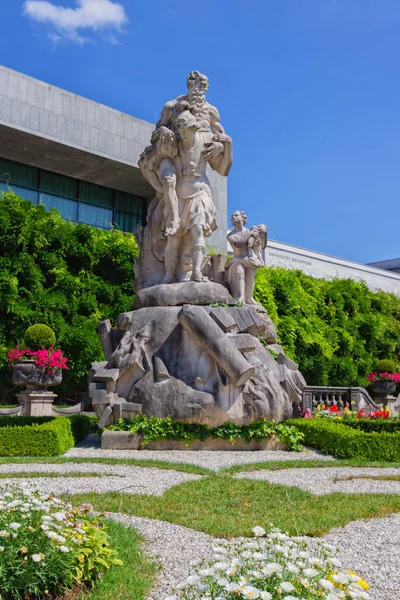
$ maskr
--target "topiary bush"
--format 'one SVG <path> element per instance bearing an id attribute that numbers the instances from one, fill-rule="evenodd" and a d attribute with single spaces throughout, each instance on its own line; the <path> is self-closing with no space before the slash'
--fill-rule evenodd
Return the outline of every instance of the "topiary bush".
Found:
<path id="1" fill-rule="evenodd" d="M 378 361 L 376 366 L 376 370 L 378 373 L 382 373 L 386 372 L 393 373 L 397 372 L 398 368 L 395 362 L 391 360 L 384 359 L 379 361 Z"/>
<path id="2" fill-rule="evenodd" d="M 31 326 L 25 331 L 23 341 L 23 345 L 31 350 L 48 349 L 55 346 L 56 340 L 55 334 L 53 330 L 46 325 L 42 324 L 36 324 Z"/>
<path id="3" fill-rule="evenodd" d="M 20 426 L 11 424 L 8 426 L 0 427 L 0 456 L 57 456 L 62 454 L 74 446 L 74 439 L 71 427 L 71 421 L 65 417 L 60 417 L 40 424 L 36 424 Z"/>

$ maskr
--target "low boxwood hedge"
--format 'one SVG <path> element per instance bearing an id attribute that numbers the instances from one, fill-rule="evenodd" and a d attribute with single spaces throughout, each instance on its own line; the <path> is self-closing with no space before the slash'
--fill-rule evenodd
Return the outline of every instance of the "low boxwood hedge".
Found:
<path id="1" fill-rule="evenodd" d="M 90 418 L 84 415 L 74 415 L 70 417 L 0 417 L 0 456 L 56 456 L 64 453 L 91 432 L 92 423 Z"/>
<path id="2" fill-rule="evenodd" d="M 0 456 L 56 456 L 62 454 L 72 447 L 73 447 L 75 442 L 71 426 L 71 420 L 66 417 L 59 417 L 41 424 L 35 423 L 30 425 L 26 424 L 22 426 L 18 425 L 11 425 L 0 427 Z"/>
<path id="3" fill-rule="evenodd" d="M 366 419 L 345 419 L 341 422 L 345 425 L 354 429 L 358 429 L 367 432 L 382 432 L 391 433 L 400 432 L 400 418 L 390 419 Z"/>
<path id="4" fill-rule="evenodd" d="M 400 462 L 400 432 L 389 433 L 376 431 L 366 432 L 349 427 L 341 422 L 326 418 L 316 418 L 314 419 L 290 419 L 286 423 L 294 426 L 305 435 L 304 444 L 317 448 L 328 454 L 336 457 L 349 459 L 354 458 L 372 461 L 381 461 Z"/>

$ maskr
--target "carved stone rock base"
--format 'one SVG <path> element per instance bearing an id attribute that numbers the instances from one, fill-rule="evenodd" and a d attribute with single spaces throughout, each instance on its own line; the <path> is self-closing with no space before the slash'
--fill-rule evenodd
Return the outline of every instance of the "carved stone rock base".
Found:
<path id="1" fill-rule="evenodd" d="M 207 305 L 217 303 L 232 305 L 236 305 L 236 300 L 231 297 L 228 291 L 223 285 L 213 282 L 196 282 L 187 282 L 168 284 L 162 284 L 140 290 L 137 295 L 135 305 L 136 308 L 153 307 L 181 306 L 186 304 L 199 305 Z"/>

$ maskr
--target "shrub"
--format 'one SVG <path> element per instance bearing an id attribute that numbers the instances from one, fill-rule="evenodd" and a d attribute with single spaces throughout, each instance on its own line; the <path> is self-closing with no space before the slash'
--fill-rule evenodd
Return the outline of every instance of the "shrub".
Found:
<path id="1" fill-rule="evenodd" d="M 358 429 L 365 432 L 382 432 L 391 433 L 400 432 L 400 418 L 380 418 L 376 419 L 362 418 L 360 419 L 345 419 L 341 422 L 345 425 L 354 429 Z"/>
<path id="2" fill-rule="evenodd" d="M 379 373 L 387 372 L 391 373 L 395 373 L 398 369 L 396 364 L 395 362 L 391 360 L 384 359 L 379 361 L 378 360 L 376 367 L 376 371 Z"/>
<path id="3" fill-rule="evenodd" d="M 39 423 L 20 425 L 12 423 L 8 425 L 0 427 L 0 456 L 56 456 L 62 454 L 74 446 L 74 439 L 71 427 L 71 421 L 66 417 L 58 417 L 53 419 Z M 18 422 L 19 417 L 14 417 L 10 420 Z"/>
<path id="4" fill-rule="evenodd" d="M 365 283 L 340 279 L 315 279 L 300 271 L 269 267 L 257 270 L 255 292 L 254 296 L 266 309 L 277 327 L 279 340 L 288 356 L 295 360 L 309 385 L 338 386 L 367 386 L 366 374 L 374 369 L 377 359 L 389 358 L 400 363 L 400 298 L 394 294 L 370 291 Z"/>
<path id="5" fill-rule="evenodd" d="M 103 359 L 103 351 L 97 329 L 99 320 L 109 318 L 114 323 L 119 313 L 130 310 L 134 299 L 131 283 L 133 278 L 133 259 L 139 252 L 133 235 L 116 230 L 108 231 L 66 221 L 54 210 L 46 211 L 43 205 L 35 206 L 11 193 L 0 194 L 0 398 L 13 390 L 11 375 L 6 358 L 7 352 L 21 341 L 27 328 L 36 323 L 42 323 L 54 329 L 58 345 L 68 359 L 69 371 L 64 374 L 62 383 L 58 388 L 59 397 L 73 397 L 74 392 L 87 390 L 88 371 L 92 363 Z"/>
<path id="6" fill-rule="evenodd" d="M 292 450 L 301 451 L 303 436 L 296 428 L 283 423 L 269 422 L 265 419 L 254 422 L 248 425 L 237 425 L 231 422 L 227 422 L 217 427 L 213 428 L 200 424 L 181 421 L 174 421 L 169 417 L 164 418 L 150 417 L 143 415 L 136 415 L 133 421 L 121 418 L 117 424 L 106 427 L 112 431 L 128 431 L 142 435 L 143 439 L 142 446 L 153 440 L 167 439 L 182 442 L 188 445 L 195 440 L 205 441 L 209 437 L 228 440 L 233 443 L 237 440 L 241 439 L 249 442 L 253 440 L 258 441 L 267 439 L 274 434 Z"/>
<path id="7" fill-rule="evenodd" d="M 70 421 L 72 434 L 76 443 L 83 439 L 92 431 L 94 422 L 98 422 L 97 417 L 90 417 L 86 415 L 73 415 L 69 416 L 67 415 L 64 417 L 42 416 L 43 417 L 27 416 L 19 416 L 15 417 L 5 416 L 0 416 L 0 428 L 5 427 L 25 427 L 33 425 L 41 425 L 45 423 L 53 422 L 55 419 L 64 418 L 68 418 Z"/>
<path id="8" fill-rule="evenodd" d="M 24 334 L 24 340 L 23 342 L 24 346 L 34 351 L 42 349 L 48 349 L 55 346 L 56 341 L 56 337 L 54 332 L 51 328 L 46 325 L 42 324 L 36 324 L 27 328 Z"/>
<path id="9" fill-rule="evenodd" d="M 336 457 L 349 459 L 353 458 L 371 461 L 379 461 L 400 462 L 400 432 L 389 433 L 385 432 L 379 433 L 375 431 L 367 432 L 352 428 L 342 423 L 331 419 L 320 418 L 318 419 L 290 419 L 287 423 L 293 425 L 304 434 L 304 444 L 317 448 L 328 454 Z"/>
<path id="10" fill-rule="evenodd" d="M 44 598 L 60 592 L 77 584 L 90 585 L 111 566 L 120 563 L 116 557 L 116 553 L 110 548 L 103 517 L 98 515 L 94 516 L 90 505 L 75 507 L 50 495 L 46 495 L 33 488 L 13 486 L 6 488 L 0 488 L 0 506 L 1 553 L 0 586 L 3 600 L 24 600 L 28 598 Z"/>

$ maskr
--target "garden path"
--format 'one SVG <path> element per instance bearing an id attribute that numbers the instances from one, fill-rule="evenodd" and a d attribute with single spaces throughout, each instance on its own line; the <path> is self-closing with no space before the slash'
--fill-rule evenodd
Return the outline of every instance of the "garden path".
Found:
<path id="1" fill-rule="evenodd" d="M 331 530 L 323 539 L 339 549 L 338 556 L 342 563 L 343 567 L 354 570 L 370 583 L 370 600 L 399 600 L 400 580 L 400 572 L 397 566 L 397 556 L 400 545 L 400 515 L 393 515 L 387 518 L 355 521 L 345 526 Z M 172 586 L 184 580 L 192 572 L 190 562 L 211 555 L 212 536 L 183 527 L 160 521 L 114 513 L 112 517 L 141 531 L 149 543 L 149 551 L 162 565 L 156 584 L 151 593 L 151 598 L 163 598 L 173 593 Z"/>
<path id="2" fill-rule="evenodd" d="M 0 473 L 47 473 L 55 473 L 66 476 L 56 477 L 39 477 L 25 480 L 47 493 L 68 494 L 77 494 L 94 492 L 98 493 L 115 492 L 115 491 L 134 494 L 161 496 L 167 489 L 181 483 L 198 479 L 201 476 L 172 470 L 159 469 L 152 467 L 138 467 L 131 465 L 110 465 L 99 463 L 64 463 L 60 464 L 30 463 L 28 464 L 0 464 Z M 0 484 L 14 483 L 21 484 L 22 479 L 15 479 L 9 478 L 0 480 Z M 82 473 L 81 477 L 67 477 L 72 473 Z M 100 476 L 84 476 L 96 473 Z"/>
<path id="3" fill-rule="evenodd" d="M 372 493 L 400 494 L 400 480 L 376 480 L 372 477 L 387 477 L 394 476 L 400 477 L 400 468 L 377 468 L 367 467 L 359 468 L 341 466 L 343 467 L 283 469 L 275 471 L 265 470 L 239 473 L 235 477 L 261 481 L 300 488 L 315 495 L 323 495 L 335 493 L 345 493 L 350 494 L 359 493 L 374 494 Z M 355 477 L 355 479 L 345 480 L 349 477 Z"/>

